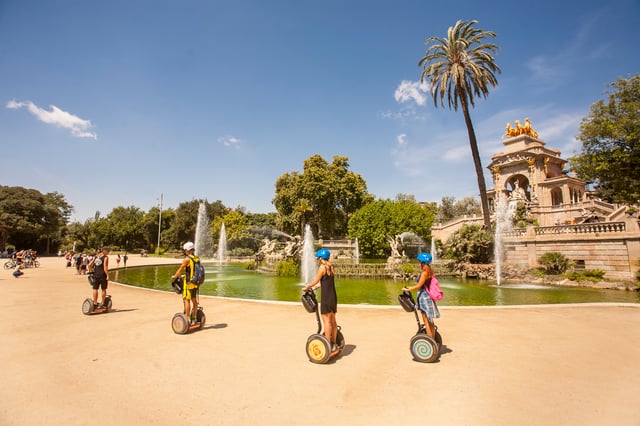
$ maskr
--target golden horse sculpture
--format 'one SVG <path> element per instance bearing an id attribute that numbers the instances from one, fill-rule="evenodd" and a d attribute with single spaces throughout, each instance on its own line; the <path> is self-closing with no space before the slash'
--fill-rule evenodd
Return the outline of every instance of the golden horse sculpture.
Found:
<path id="1" fill-rule="evenodd" d="M 537 139 L 538 138 L 538 134 L 533 128 L 529 119 L 530 118 L 525 118 L 525 124 L 522 126 L 519 120 L 514 120 L 515 127 L 516 128 L 512 127 L 510 122 L 507 123 L 505 131 L 504 136 L 509 137 L 513 137 L 521 135 L 527 135 Z"/>

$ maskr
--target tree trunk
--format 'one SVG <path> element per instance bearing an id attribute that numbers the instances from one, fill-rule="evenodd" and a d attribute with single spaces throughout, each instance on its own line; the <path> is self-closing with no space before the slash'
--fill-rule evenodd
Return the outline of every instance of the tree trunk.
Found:
<path id="1" fill-rule="evenodd" d="M 461 104 L 468 133 L 469 141 L 477 177 L 479 191 L 480 193 L 482 213 L 484 226 L 487 230 L 491 230 L 491 226 L 488 203 L 488 198 L 486 192 L 486 185 L 484 177 L 483 169 L 474 130 L 470 116 L 467 103 L 464 97 L 460 96 Z"/>

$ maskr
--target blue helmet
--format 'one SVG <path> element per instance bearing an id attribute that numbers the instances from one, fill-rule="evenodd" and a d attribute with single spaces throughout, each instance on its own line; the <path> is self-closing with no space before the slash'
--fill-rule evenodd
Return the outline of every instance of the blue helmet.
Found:
<path id="1" fill-rule="evenodd" d="M 417 259 L 418 261 L 422 263 L 429 264 L 432 262 L 432 256 L 430 253 L 422 252 L 418 254 Z"/>
<path id="2" fill-rule="evenodd" d="M 320 248 L 316 253 L 316 257 L 325 260 L 329 260 L 330 256 L 330 252 L 329 250 L 325 248 Z"/>

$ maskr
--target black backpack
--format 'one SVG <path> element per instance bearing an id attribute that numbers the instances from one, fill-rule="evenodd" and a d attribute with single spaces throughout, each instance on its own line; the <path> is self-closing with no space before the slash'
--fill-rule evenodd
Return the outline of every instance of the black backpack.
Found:
<path id="1" fill-rule="evenodd" d="M 192 284 L 200 285 L 204 282 L 205 278 L 205 269 L 201 264 L 199 258 L 196 256 L 189 256 L 193 265 L 193 273 L 190 282 Z"/>

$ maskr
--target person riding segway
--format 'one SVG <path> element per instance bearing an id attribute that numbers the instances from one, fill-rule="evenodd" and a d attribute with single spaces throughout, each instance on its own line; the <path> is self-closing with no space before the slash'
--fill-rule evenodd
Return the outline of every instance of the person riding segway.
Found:
<path id="1" fill-rule="evenodd" d="M 172 277 L 172 286 L 178 293 L 178 288 L 183 299 L 183 313 L 176 313 L 173 318 L 172 323 L 173 331 L 178 334 L 183 334 L 195 329 L 200 329 L 204 326 L 206 319 L 203 309 L 199 304 L 199 287 L 204 281 L 204 269 L 200 263 L 200 259 L 194 254 L 195 248 L 193 242 L 186 242 L 183 247 L 185 254 L 185 258 L 177 271 Z"/>
<path id="2" fill-rule="evenodd" d="M 407 312 L 414 312 L 418 326 L 418 332 L 411 338 L 410 349 L 415 360 L 421 362 L 433 362 L 437 360 L 439 356 L 440 348 L 442 344 L 442 339 L 434 323 L 434 319 L 441 317 L 436 304 L 430 295 L 429 290 L 431 285 L 435 286 L 436 279 L 430 266 L 432 259 L 431 253 L 418 253 L 417 259 L 420 264 L 420 274 L 417 279 L 417 285 L 410 287 L 403 287 L 403 293 L 397 297 L 400 303 Z M 418 290 L 417 297 L 417 303 L 414 302 L 410 292 L 414 290 Z M 420 311 L 424 323 L 421 323 L 417 312 Z"/>
<path id="3" fill-rule="evenodd" d="M 316 276 L 313 281 L 303 288 L 302 302 L 308 312 L 316 312 L 318 327 L 317 333 L 310 336 L 307 342 L 307 354 L 311 362 L 318 363 L 325 363 L 330 358 L 339 354 L 344 346 L 344 338 L 336 321 L 337 305 L 337 297 L 334 278 L 334 269 L 330 261 L 330 250 L 321 247 L 316 253 L 316 257 L 320 265 Z M 313 290 L 319 287 L 321 288 L 321 295 L 320 312 L 318 312 L 318 304 Z"/>

